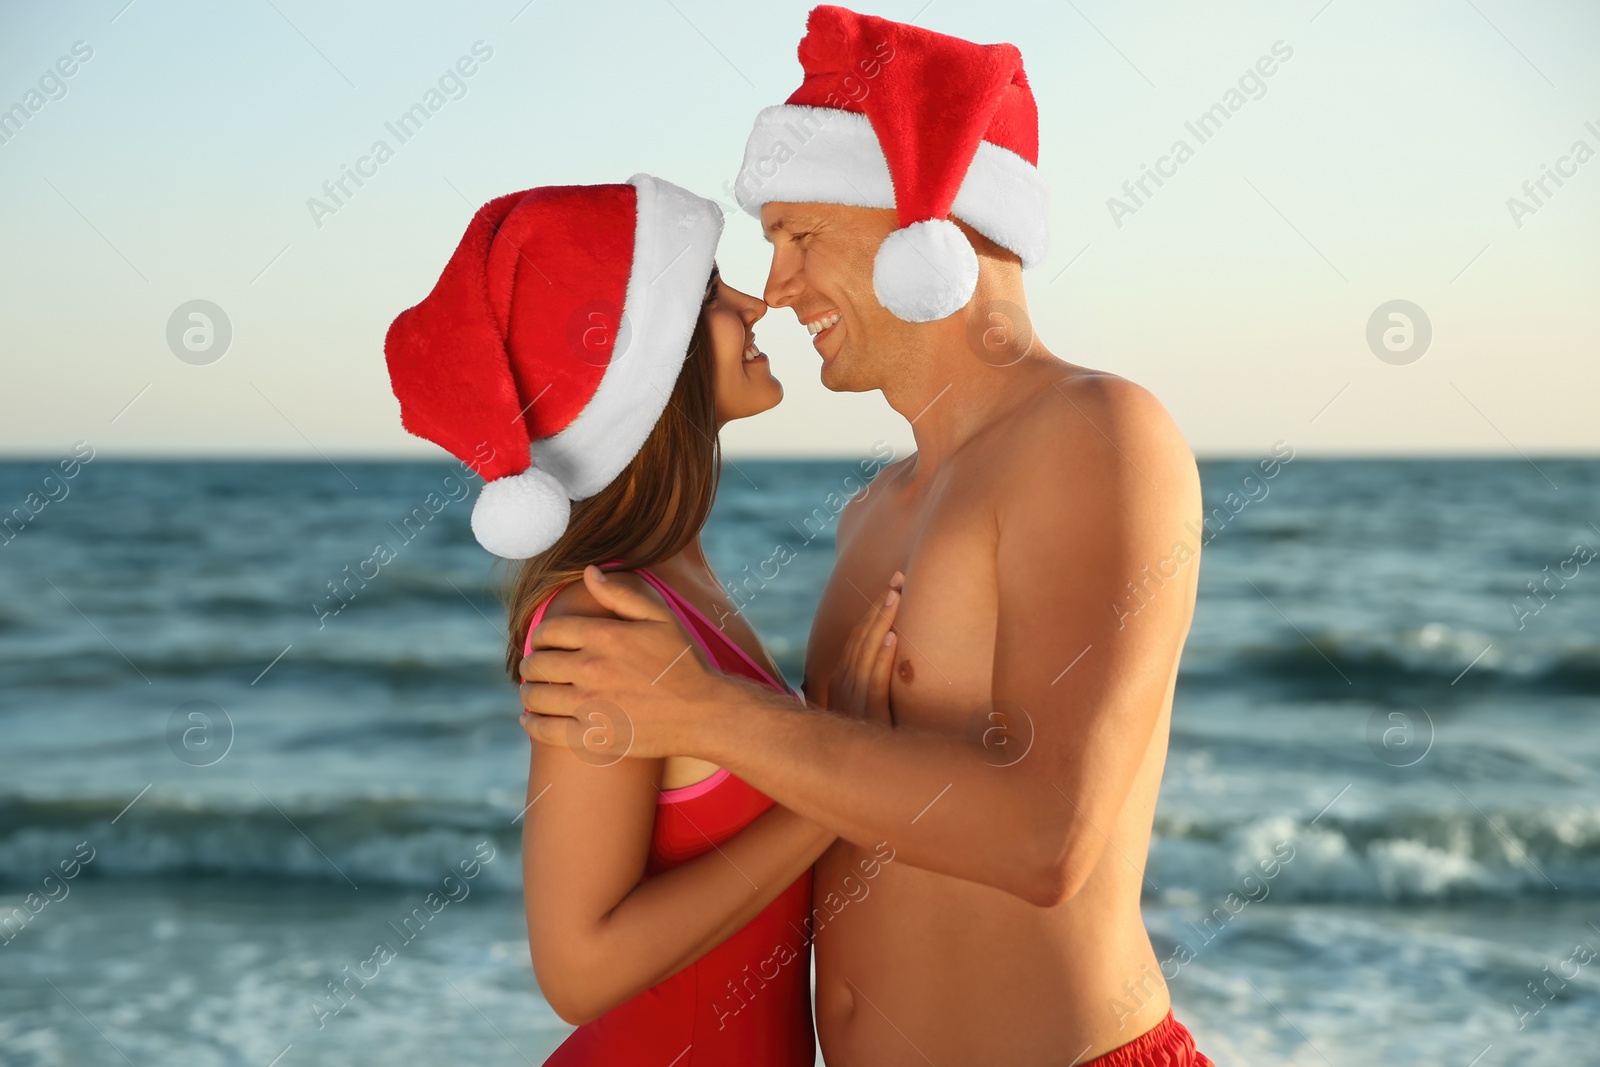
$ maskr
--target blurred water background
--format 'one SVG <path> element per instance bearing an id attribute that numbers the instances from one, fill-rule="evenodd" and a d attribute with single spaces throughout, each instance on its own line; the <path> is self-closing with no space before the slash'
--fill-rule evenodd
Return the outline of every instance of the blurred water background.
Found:
<path id="1" fill-rule="evenodd" d="M 93 459 L 0 548 L 0 1063 L 20 1065 L 517 1064 L 539 1061 L 569 1030 L 536 995 L 521 917 L 518 830 L 528 750 L 501 662 L 500 570 L 472 541 L 455 468 L 444 464 L 127 462 Z M 1180 1014 L 1219 1064 L 1595 1062 L 1600 995 L 1600 562 L 1577 563 L 1600 548 L 1600 463 L 1575 460 L 1295 461 L 1263 480 L 1252 461 L 1202 463 L 1208 507 L 1220 509 L 1203 559 L 1199 610 L 1183 661 L 1145 912 Z M 857 471 L 849 461 L 740 461 L 727 467 L 706 548 L 726 580 L 789 544 L 796 556 L 749 604 L 748 615 L 796 684 L 813 604 L 832 562 L 832 527 L 807 540 L 805 521 Z M 326 993 L 461 863 L 494 855 L 348 1004 Z M 0 507 L 20 507 L 57 466 L 45 460 L 0 463 Z"/>

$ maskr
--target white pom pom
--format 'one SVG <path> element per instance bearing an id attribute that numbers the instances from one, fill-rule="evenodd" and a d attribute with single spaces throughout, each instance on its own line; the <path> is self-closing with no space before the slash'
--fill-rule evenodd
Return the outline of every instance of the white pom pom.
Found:
<path id="1" fill-rule="evenodd" d="M 496 479 L 483 487 L 471 513 L 471 525 L 476 539 L 489 552 L 506 559 L 523 559 L 537 555 L 553 545 L 566 528 L 570 513 L 570 502 L 564 487 L 550 474 L 534 466 L 518 474 Z"/>
<path id="2" fill-rule="evenodd" d="M 945 318 L 965 306 L 974 292 L 978 274 L 978 260 L 970 243 L 955 223 L 941 219 L 918 222 L 889 234 L 876 253 L 873 276 L 874 289 L 880 303 L 898 317 L 909 322 L 927 322 Z"/>

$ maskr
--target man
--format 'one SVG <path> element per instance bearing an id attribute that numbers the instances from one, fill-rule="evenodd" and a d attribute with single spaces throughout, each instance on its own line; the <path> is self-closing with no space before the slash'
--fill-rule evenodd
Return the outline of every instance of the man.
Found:
<path id="1" fill-rule="evenodd" d="M 912 426 L 917 452 L 885 470 L 840 518 L 837 567 L 821 598 L 806 658 L 807 697 L 821 707 L 852 629 L 867 611 L 893 610 L 892 722 L 865 721 L 766 697 L 683 654 L 689 641 L 666 613 L 591 574 L 590 592 L 626 621 L 566 618 L 536 629 L 522 694 L 535 739 L 558 744 L 583 705 L 605 700 L 627 713 L 634 755 L 688 754 L 717 763 L 841 839 L 815 868 L 817 1030 L 829 1064 L 1084 1064 L 1117 1049 L 1115 1063 L 1209 1064 L 1169 1013 L 1169 997 L 1139 913 L 1143 869 L 1167 746 L 1177 662 L 1192 618 L 1198 567 L 1200 492 L 1193 456 L 1161 404 L 1136 384 L 1059 360 L 1033 338 L 1020 271 L 1044 257 L 1044 190 L 1037 176 L 1037 115 L 1015 47 L 982 46 L 836 8 L 817 8 L 799 50 L 807 79 L 786 105 L 761 113 L 736 190 L 774 245 L 766 302 L 791 308 L 812 333 L 824 384 L 838 391 L 878 390 Z"/>

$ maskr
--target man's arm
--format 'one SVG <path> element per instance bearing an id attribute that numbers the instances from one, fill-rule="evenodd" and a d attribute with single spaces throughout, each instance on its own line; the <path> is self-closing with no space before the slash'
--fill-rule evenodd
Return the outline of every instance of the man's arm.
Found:
<path id="1" fill-rule="evenodd" d="M 659 793 L 661 761 L 623 758 L 577 744 L 571 747 L 532 745 L 523 834 L 523 884 L 531 957 L 541 992 L 560 1017 L 574 1025 L 588 1022 L 682 969 L 738 930 L 803 874 L 834 839 L 832 834 L 781 807 L 772 808 L 715 849 L 644 880 Z M 579 586 L 569 586 L 557 595 L 546 617 L 604 616 L 607 612 Z M 639 579 L 621 574 L 612 580 L 641 598 L 654 599 L 658 595 Z"/>
<path id="2" fill-rule="evenodd" d="M 999 579 L 993 697 L 1027 711 L 1035 730 L 1030 755 L 1011 766 L 994 767 L 983 749 L 966 740 L 848 719 L 783 701 L 680 661 L 658 675 L 688 639 L 628 622 L 535 634 L 535 643 L 580 651 L 535 653 L 523 675 L 565 685 L 525 685 L 524 704 L 542 713 L 567 714 L 584 700 L 609 699 L 633 718 L 636 753 L 690 753 L 726 766 L 779 803 L 862 846 L 886 840 L 912 865 L 993 886 L 1045 907 L 1069 898 L 1084 882 L 1107 842 L 1100 829 L 1115 821 L 1147 750 L 1192 613 L 1192 569 L 1130 618 L 1114 608 L 1128 599 L 1127 585 L 1168 559 L 1201 507 L 1192 456 L 1159 404 L 1137 386 L 1114 379 L 1072 389 L 1073 396 L 1039 434 L 1025 471 L 1009 472 L 996 547 Z M 629 619 L 645 617 L 608 590 L 595 594 Z M 1071 671 L 1062 669 L 1087 648 Z"/>

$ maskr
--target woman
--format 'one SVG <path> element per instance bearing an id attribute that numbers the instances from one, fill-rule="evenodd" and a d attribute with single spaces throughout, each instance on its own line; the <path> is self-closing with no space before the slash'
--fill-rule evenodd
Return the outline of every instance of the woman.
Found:
<path id="1" fill-rule="evenodd" d="M 783 393 L 752 333 L 767 306 L 721 281 L 712 260 L 722 223 L 717 206 L 658 179 L 638 175 L 626 185 L 537 189 L 497 199 L 480 210 L 431 296 L 391 326 L 386 351 L 405 426 L 470 462 L 487 481 L 473 512 L 473 532 L 491 552 L 525 560 L 513 583 L 506 663 L 514 678 L 532 626 L 555 615 L 607 615 L 580 579 L 596 566 L 674 611 L 708 663 L 725 672 L 793 694 L 711 570 L 699 544 L 717 484 L 719 427 L 776 406 Z M 524 822 L 525 900 L 533 964 L 542 992 L 560 1017 L 579 1026 L 548 1064 L 656 1063 L 666 1067 L 813 1063 L 809 994 L 810 868 L 833 835 L 780 807 L 728 772 L 694 758 L 634 759 L 626 757 L 626 719 L 618 709 L 592 708 L 567 749 L 533 745 Z M 885 713 L 894 600 L 890 594 L 863 620 L 833 689 L 837 708 L 856 714 Z"/>

